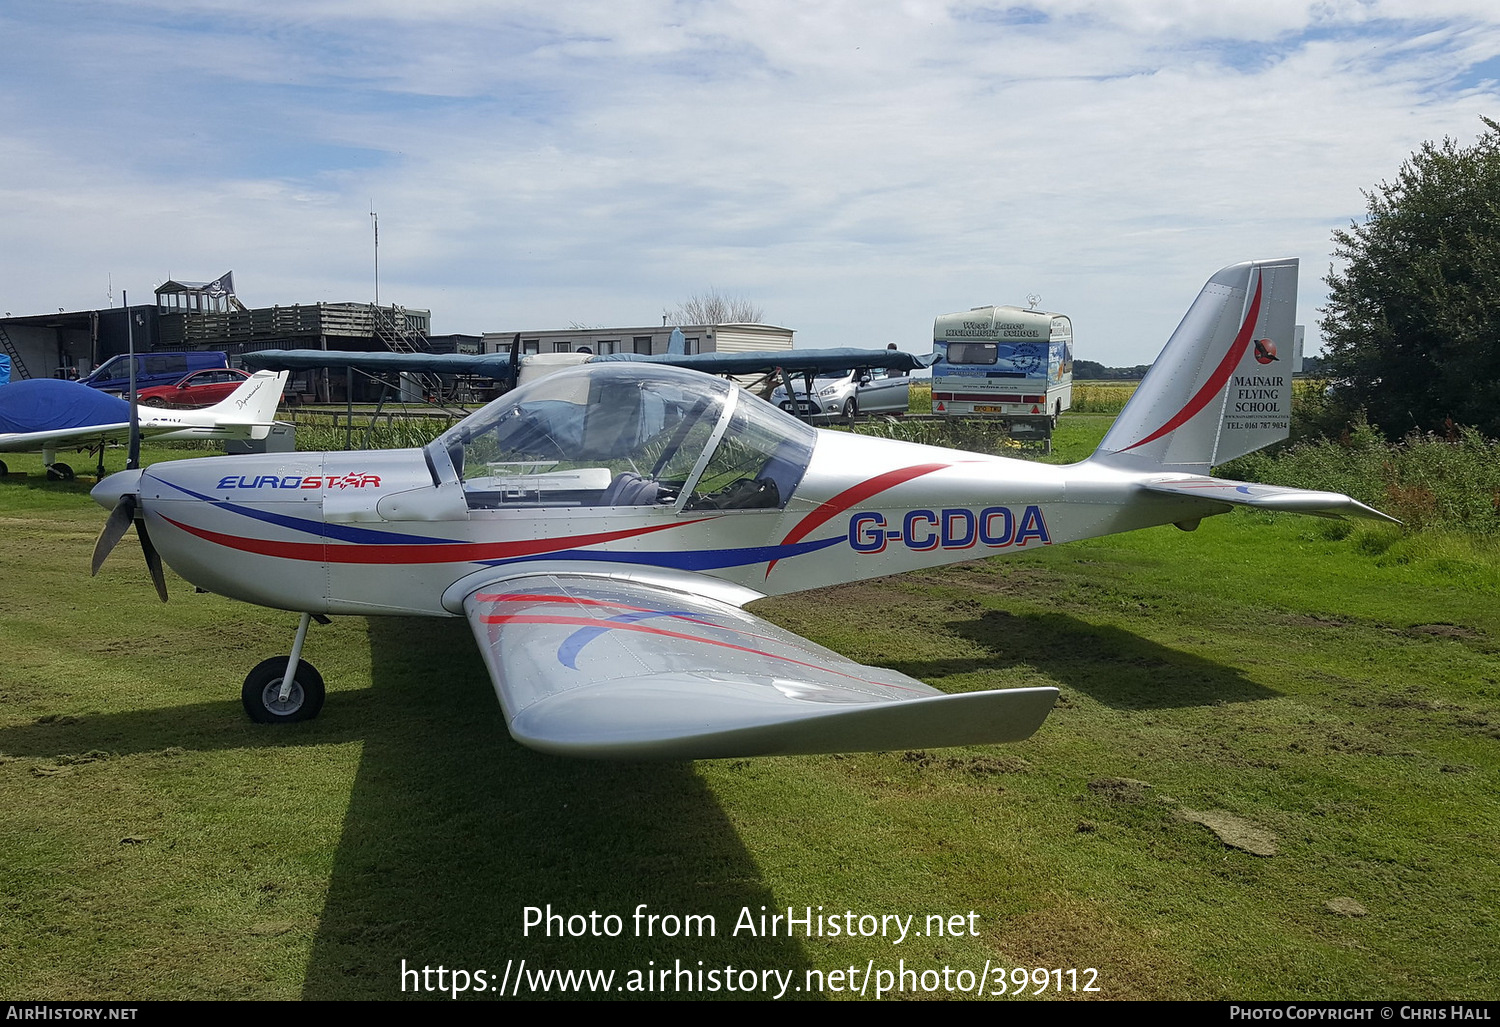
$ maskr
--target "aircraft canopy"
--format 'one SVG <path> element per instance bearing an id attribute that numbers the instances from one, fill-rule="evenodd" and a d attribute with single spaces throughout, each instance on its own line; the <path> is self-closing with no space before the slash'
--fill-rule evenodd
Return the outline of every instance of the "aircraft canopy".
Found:
<path id="1" fill-rule="evenodd" d="M 529 505 L 670 506 L 677 510 L 782 508 L 801 479 L 812 453 L 816 430 L 726 381 L 673 367 L 601 362 L 557 373 L 507 393 L 433 441 L 428 451 L 436 467 L 449 463 L 462 481 L 470 509 L 503 509 Z"/>

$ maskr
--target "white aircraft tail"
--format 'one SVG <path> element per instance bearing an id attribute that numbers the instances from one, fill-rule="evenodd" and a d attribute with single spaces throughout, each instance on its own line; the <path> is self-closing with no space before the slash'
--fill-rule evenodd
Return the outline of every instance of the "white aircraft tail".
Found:
<path id="1" fill-rule="evenodd" d="M 269 425 L 273 423 L 289 372 L 263 370 L 257 372 L 244 382 L 228 397 L 217 404 L 196 413 L 219 425 Z"/>
<path id="2" fill-rule="evenodd" d="M 1089 463 L 1146 473 L 1136 486 L 1147 493 L 1329 517 L 1363 517 L 1398 523 L 1395 519 L 1342 494 L 1232 481 L 1207 476 L 1212 467 L 1286 438 L 1290 429 L 1293 372 L 1297 359 L 1294 332 L 1298 263 L 1295 258 L 1237 264 L 1220 270 L 1208 281 Z"/>
<path id="3" fill-rule="evenodd" d="M 289 372 L 263 370 L 255 373 L 224 400 L 210 407 L 187 411 L 154 411 L 143 407 L 142 422 L 154 435 L 167 431 L 166 438 L 194 438 L 203 437 L 264 439 L 269 435 Z"/>
<path id="4" fill-rule="evenodd" d="M 1092 458 L 1112 467 L 1205 475 L 1211 467 L 1288 437 L 1290 426 L 1298 261 L 1293 258 L 1242 263 L 1222 269 L 1210 278 Z"/>

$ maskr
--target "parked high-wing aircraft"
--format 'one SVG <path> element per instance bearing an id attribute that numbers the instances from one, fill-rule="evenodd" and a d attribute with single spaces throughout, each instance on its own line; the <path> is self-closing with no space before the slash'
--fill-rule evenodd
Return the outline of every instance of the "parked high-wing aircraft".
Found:
<path id="1" fill-rule="evenodd" d="M 859 665 L 745 613 L 744 604 L 761 597 L 1163 524 L 1192 530 L 1202 518 L 1240 505 L 1325 515 L 1385 516 L 1345 496 L 1214 479 L 1210 467 L 1287 435 L 1291 397 L 1290 372 L 1259 360 L 1266 339 L 1291 353 L 1297 269 L 1294 259 L 1237 264 L 1214 274 L 1092 459 L 1069 466 L 1052 466 L 815 429 L 722 380 L 671 367 L 605 362 L 563 371 L 512 391 L 458 424 L 423 449 L 263 455 L 175 461 L 113 475 L 93 491 L 112 512 L 95 552 L 95 569 L 134 519 L 148 527 L 142 543 L 201 589 L 302 614 L 291 655 L 265 660 L 246 678 L 241 696 L 251 717 L 268 722 L 306 719 L 323 705 L 323 682 L 301 656 L 310 619 L 332 614 L 465 616 L 479 642 L 514 738 L 546 752 L 604 757 L 687 758 L 923 747 L 1019 740 L 1037 730 L 1058 693 L 1048 686 L 946 695 L 900 673 Z"/>
<path id="2" fill-rule="evenodd" d="M 58 448 L 97 449 L 102 469 L 104 443 L 128 438 L 130 431 L 130 403 L 76 382 L 53 379 L 30 379 L 0 387 L 0 452 L 42 452 L 49 479 L 69 480 L 75 476 L 72 467 L 56 460 Z M 189 439 L 264 439 L 272 426 L 288 374 L 262 371 L 250 377 L 225 399 L 213 406 L 195 410 L 140 409 L 139 435 L 166 440 Z M 0 461 L 0 476 L 8 472 Z"/>

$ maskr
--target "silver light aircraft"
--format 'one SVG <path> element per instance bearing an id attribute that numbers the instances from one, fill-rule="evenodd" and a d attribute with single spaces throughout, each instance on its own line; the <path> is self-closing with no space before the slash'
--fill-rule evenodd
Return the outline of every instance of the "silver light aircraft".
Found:
<path id="1" fill-rule="evenodd" d="M 1286 436 L 1291 402 L 1290 374 L 1258 354 L 1291 350 L 1298 267 L 1293 259 L 1236 264 L 1213 275 L 1093 458 L 1070 466 L 1052 466 L 815 429 L 721 380 L 673 367 L 594 363 L 519 387 L 461 422 L 425 448 L 395 451 L 274 454 L 167 462 L 114 475 L 95 488 L 94 498 L 112 512 L 95 552 L 95 570 L 132 521 L 140 523 L 149 565 L 156 550 L 185 579 L 214 593 L 302 614 L 290 655 L 265 660 L 245 680 L 241 697 L 250 716 L 265 723 L 308 719 L 323 705 L 323 680 L 301 655 L 310 619 L 342 614 L 466 617 L 484 655 L 513 737 L 539 750 L 579 756 L 668 759 L 928 747 L 1014 741 L 1033 734 L 1052 707 L 1058 690 L 1046 686 L 947 695 L 897 672 L 859 665 L 743 611 L 756 598 L 1165 524 L 1186 528 L 1237 505 L 1331 516 L 1385 516 L 1345 496 L 1215 479 L 1210 467 Z"/>

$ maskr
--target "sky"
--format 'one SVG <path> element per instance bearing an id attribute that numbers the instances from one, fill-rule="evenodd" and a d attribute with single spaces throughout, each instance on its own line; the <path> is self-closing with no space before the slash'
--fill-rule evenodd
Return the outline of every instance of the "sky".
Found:
<path id="1" fill-rule="evenodd" d="M 1472 141 L 1500 111 L 1500 9 L 1490 0 L 1040 0 L 1034 3 L 729 0 L 257 0 L 0 0 L 0 310 L 18 315 L 143 301 L 165 279 L 208 281 L 232 269 L 239 298 L 249 306 L 374 299 L 373 216 L 379 214 L 379 301 L 431 310 L 434 334 L 659 324 L 664 311 L 710 288 L 757 302 L 768 322 L 795 328 L 798 347 L 858 345 L 928 351 L 935 316 L 987 304 L 1038 304 L 1073 317 L 1077 356 L 1115 366 L 1150 362 L 1213 270 L 1248 258 L 1300 257 L 1299 315 L 1315 351 L 1335 229 L 1363 216 L 1365 191 L 1392 177 L 1424 140 Z"/>

